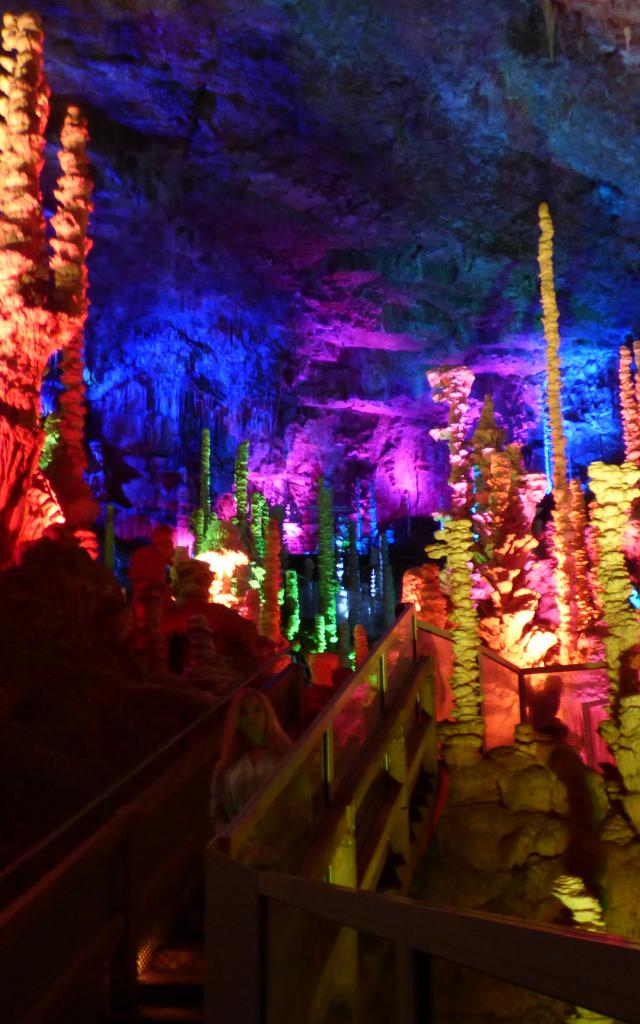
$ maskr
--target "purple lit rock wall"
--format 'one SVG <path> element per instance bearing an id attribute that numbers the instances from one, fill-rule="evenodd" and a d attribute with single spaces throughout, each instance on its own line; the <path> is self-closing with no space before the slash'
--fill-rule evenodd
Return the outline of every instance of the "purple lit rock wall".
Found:
<path id="1" fill-rule="evenodd" d="M 338 504 L 349 504 L 355 482 L 375 477 L 381 519 L 437 510 L 446 499 L 447 457 L 428 434 L 447 414 L 430 399 L 425 369 L 465 361 L 475 372 L 474 401 L 490 390 L 511 437 L 524 443 L 531 468 L 544 468 L 541 405 L 545 363 L 537 287 L 537 204 L 547 198 L 556 221 L 556 268 L 562 323 L 566 423 L 573 469 L 579 472 L 592 458 L 619 458 L 621 446 L 616 387 L 617 347 L 640 327 L 640 145 L 635 127 L 640 111 L 637 53 L 595 23 L 562 15 L 554 62 L 550 61 L 541 4 L 527 0 L 400 0 L 393 4 L 323 0 L 203 0 L 191 3 L 101 0 L 32 0 L 45 22 L 47 65 L 54 96 L 53 139 L 65 99 L 82 101 L 90 117 L 96 186 L 88 347 L 92 479 L 101 496 L 122 506 L 129 533 L 140 530 L 144 517 L 176 518 L 196 500 L 200 429 L 212 428 L 214 489 L 229 490 L 235 447 L 244 438 L 252 441 L 251 478 L 273 499 L 304 508 L 322 471 L 334 482 Z"/>

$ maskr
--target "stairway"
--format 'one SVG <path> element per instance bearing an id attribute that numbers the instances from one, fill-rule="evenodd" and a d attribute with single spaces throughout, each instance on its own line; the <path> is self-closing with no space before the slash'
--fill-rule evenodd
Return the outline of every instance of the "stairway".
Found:
<path id="1" fill-rule="evenodd" d="M 390 850 L 376 890 L 381 892 L 409 894 L 413 889 L 415 873 L 424 855 L 432 822 L 437 796 L 437 780 L 434 775 L 422 770 L 416 781 L 409 806 L 409 817 L 411 825 L 411 845 L 408 860 Z"/>
<path id="2" fill-rule="evenodd" d="M 142 964 L 138 978 L 136 1007 L 127 1013 L 110 1016 L 107 1024 L 204 1024 L 205 963 L 204 940 L 204 894 L 200 892 L 196 897 L 192 896 L 181 910 L 168 936 L 161 942 L 150 947 L 147 962 Z"/>

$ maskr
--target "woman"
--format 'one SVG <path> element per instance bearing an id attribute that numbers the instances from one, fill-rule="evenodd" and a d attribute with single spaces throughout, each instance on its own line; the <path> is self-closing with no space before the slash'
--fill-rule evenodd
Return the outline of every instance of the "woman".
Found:
<path id="1" fill-rule="evenodd" d="M 258 691 L 244 687 L 236 693 L 230 703 L 226 718 L 220 757 L 213 776 L 211 795 L 211 813 L 216 833 L 222 831 L 263 783 L 275 773 L 282 758 L 292 745 L 290 740 L 282 728 L 267 697 Z"/>

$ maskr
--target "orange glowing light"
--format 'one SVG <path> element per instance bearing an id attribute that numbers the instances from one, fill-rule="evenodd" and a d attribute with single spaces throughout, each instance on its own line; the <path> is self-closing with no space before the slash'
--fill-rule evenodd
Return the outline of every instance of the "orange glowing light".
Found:
<path id="1" fill-rule="evenodd" d="M 231 592 L 231 583 L 239 567 L 248 565 L 249 561 L 248 555 L 243 551 L 232 549 L 222 549 L 215 551 L 207 551 L 201 552 L 196 556 L 198 560 L 202 561 L 209 565 L 211 571 L 215 574 L 209 589 L 210 598 L 212 602 L 225 605 L 229 607 L 236 607 L 239 603 L 239 597 Z"/>

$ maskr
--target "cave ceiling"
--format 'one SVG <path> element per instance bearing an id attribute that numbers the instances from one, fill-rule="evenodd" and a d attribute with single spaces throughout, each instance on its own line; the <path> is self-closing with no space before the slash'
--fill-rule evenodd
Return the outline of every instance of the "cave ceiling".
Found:
<path id="1" fill-rule="evenodd" d="M 65 102 L 80 101 L 90 118 L 95 204 L 87 353 L 93 478 L 100 495 L 138 514 L 171 516 L 195 494 L 200 428 L 210 426 L 214 441 L 213 486 L 228 489 L 232 454 L 239 440 L 252 440 L 252 476 L 274 500 L 303 504 L 319 470 L 331 477 L 343 502 L 355 480 L 374 476 L 383 510 L 391 519 L 401 507 L 424 513 L 441 506 L 447 459 L 429 433 L 446 411 L 431 400 L 425 369 L 464 361 L 476 372 L 475 401 L 490 390 L 513 439 L 523 442 L 532 468 L 543 468 L 542 395 L 544 351 L 537 286 L 537 206 L 546 199 L 554 217 L 567 428 L 573 467 L 621 455 L 615 379 L 618 346 L 640 328 L 640 15 L 632 3 L 521 0 L 189 0 L 35 0 L 13 10 L 37 10 L 44 19 L 47 73 L 52 91 L 51 157 Z"/>

